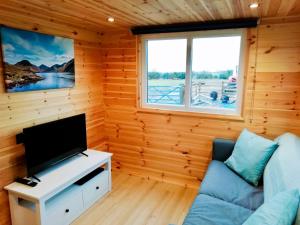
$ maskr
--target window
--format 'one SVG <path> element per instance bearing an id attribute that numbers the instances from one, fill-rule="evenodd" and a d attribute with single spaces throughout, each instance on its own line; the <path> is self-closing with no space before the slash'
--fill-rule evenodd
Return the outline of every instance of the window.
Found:
<path id="1" fill-rule="evenodd" d="M 211 31 L 170 34 L 148 35 L 142 36 L 142 59 L 141 106 L 144 108 L 149 108 L 198 112 L 232 115 L 240 115 L 242 102 L 243 90 L 243 54 L 245 42 L 245 30 L 241 29 L 233 30 Z"/>
<path id="2" fill-rule="evenodd" d="M 183 105 L 184 103 L 183 99 L 184 93 L 186 70 L 186 59 L 187 39 L 175 39 L 171 40 L 148 40 L 147 71 L 147 103 L 164 104 Z"/>

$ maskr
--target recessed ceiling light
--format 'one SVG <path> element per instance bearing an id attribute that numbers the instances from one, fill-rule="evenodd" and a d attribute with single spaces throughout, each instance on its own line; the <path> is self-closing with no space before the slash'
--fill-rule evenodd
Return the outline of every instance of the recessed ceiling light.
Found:
<path id="1" fill-rule="evenodd" d="M 109 16 L 107 19 L 107 21 L 113 23 L 115 21 L 114 17 Z"/>
<path id="2" fill-rule="evenodd" d="M 249 8 L 254 9 L 259 7 L 259 4 L 257 2 L 249 4 Z"/>

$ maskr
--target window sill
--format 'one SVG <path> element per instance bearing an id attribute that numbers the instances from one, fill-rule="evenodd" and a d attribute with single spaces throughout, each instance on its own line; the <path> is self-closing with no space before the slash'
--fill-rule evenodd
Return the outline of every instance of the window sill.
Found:
<path id="1" fill-rule="evenodd" d="M 224 120 L 238 121 L 241 122 L 245 121 L 244 117 L 243 116 L 233 115 L 227 115 L 213 114 L 201 112 L 193 112 L 169 110 L 162 109 L 148 108 L 144 108 L 138 107 L 136 111 L 140 113 L 157 114 L 173 115 L 178 116 L 189 116 L 205 118 L 211 119 Z"/>

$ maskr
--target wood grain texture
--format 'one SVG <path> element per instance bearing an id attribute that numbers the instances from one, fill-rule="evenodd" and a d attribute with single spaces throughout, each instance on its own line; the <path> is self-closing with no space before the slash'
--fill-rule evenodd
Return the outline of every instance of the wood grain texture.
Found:
<path id="1" fill-rule="evenodd" d="M 98 44 L 75 40 L 75 57 L 76 83 L 74 88 L 68 89 L 61 89 L 16 93 L 5 93 L 3 77 L 3 69 L 0 65 L 0 162 L 0 204 L 1 208 L 0 219 L 0 224 L 10 224 L 9 206 L 7 200 L 7 194 L 3 189 L 4 186 L 12 182 L 16 177 L 25 175 L 24 156 L 24 146 L 16 144 L 15 135 L 23 130 L 23 128 L 42 123 L 70 116 L 81 113 L 86 113 L 87 117 L 87 126 L 88 146 L 97 149 L 105 149 L 104 124 L 103 83 L 100 60 L 101 56 Z"/>
<path id="2" fill-rule="evenodd" d="M 211 147 L 212 141 L 215 137 L 232 138 L 237 138 L 241 130 L 245 127 L 266 137 L 273 138 L 288 131 L 300 134 L 299 110 L 300 106 L 299 98 L 300 88 L 300 22 L 272 24 L 265 24 L 249 31 L 248 43 L 249 51 L 247 66 L 243 121 L 223 118 L 216 118 L 199 115 L 179 114 L 169 111 L 161 111 L 157 112 L 140 110 L 137 106 L 138 102 L 138 89 L 139 65 L 137 60 L 138 48 L 137 50 L 138 39 L 127 33 L 121 33 L 117 35 L 104 35 L 102 42 L 102 65 L 104 77 L 104 99 L 106 107 L 105 120 L 105 132 L 108 137 L 109 150 L 114 153 L 113 162 L 114 168 L 136 175 L 192 187 L 197 187 L 203 177 L 211 157 Z"/>
<path id="3" fill-rule="evenodd" d="M 136 225 L 161 225 L 172 224 L 181 225 L 197 193 L 197 190 L 160 182 L 137 177 L 114 171 L 113 176 L 112 192 L 105 196 L 104 199 L 99 201 L 80 217 L 71 224 L 75 225 Z"/>
<path id="4" fill-rule="evenodd" d="M 257 9 L 251 9 L 247 6 L 254 0 L 162 0 L 69 0 L 46 0 L 42 1 L 38 0 L 6 0 L 0 2 L 0 11 L 1 15 L 0 24 L 4 19 L 7 25 L 23 28 L 45 31 L 45 26 L 52 29 L 56 34 L 65 35 L 67 34 L 75 38 L 98 40 L 102 35 L 101 31 L 114 30 L 122 30 L 127 29 L 133 26 L 144 25 L 150 25 L 205 21 L 252 17 L 275 17 L 300 16 L 300 0 L 258 0 L 261 6 Z M 115 23 L 107 23 L 107 16 L 115 16 Z"/>

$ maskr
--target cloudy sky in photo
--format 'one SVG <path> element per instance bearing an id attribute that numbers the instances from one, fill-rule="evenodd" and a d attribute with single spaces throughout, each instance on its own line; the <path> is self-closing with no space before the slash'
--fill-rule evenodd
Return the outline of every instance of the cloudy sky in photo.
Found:
<path id="1" fill-rule="evenodd" d="M 3 27 L 1 29 L 2 49 L 3 53 L 4 61 L 10 64 L 14 64 L 22 60 L 26 60 L 30 61 L 33 65 L 39 66 L 43 64 L 50 67 L 55 64 L 62 64 L 74 58 L 74 53 L 73 40 L 65 38 L 48 35 L 32 32 L 9 28 Z"/>

